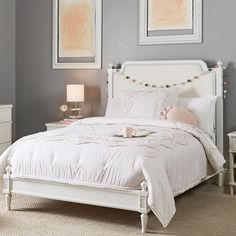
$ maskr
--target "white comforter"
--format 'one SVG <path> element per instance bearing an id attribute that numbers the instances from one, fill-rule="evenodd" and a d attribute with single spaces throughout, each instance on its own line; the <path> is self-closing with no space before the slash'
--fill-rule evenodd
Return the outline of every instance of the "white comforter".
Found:
<path id="1" fill-rule="evenodd" d="M 92 118 L 82 120 L 71 125 L 66 128 L 40 133 L 33 135 L 27 136 L 19 140 L 4 152 L 0 159 L 0 170 L 2 175 L 7 165 L 11 164 L 12 170 L 12 175 L 16 177 L 23 177 L 76 184 L 83 184 L 111 188 L 135 188 L 140 187 L 141 182 L 145 180 L 147 182 L 149 191 L 148 204 L 165 228 L 175 213 L 174 195 L 183 191 L 207 175 L 206 170 L 207 158 L 216 172 L 223 169 L 224 159 L 210 139 L 201 131 L 197 128 L 180 123 L 152 120 L 111 119 L 103 118 Z M 136 129 L 143 129 L 154 132 L 145 138 L 126 139 L 114 137 L 114 134 L 120 133 L 123 126 L 130 126 Z"/>

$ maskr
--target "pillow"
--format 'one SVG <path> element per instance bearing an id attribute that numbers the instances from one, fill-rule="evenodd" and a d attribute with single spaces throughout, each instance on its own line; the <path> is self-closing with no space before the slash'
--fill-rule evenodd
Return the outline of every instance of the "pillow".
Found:
<path id="1" fill-rule="evenodd" d="M 120 98 L 109 98 L 108 101 L 106 109 L 105 117 L 112 118 L 117 117 L 121 117 L 122 115 L 122 103 Z"/>
<path id="2" fill-rule="evenodd" d="M 152 89 L 136 91 L 125 91 L 123 101 L 123 112 L 122 112 L 124 117 L 137 118 L 161 119 L 161 115 L 160 114 L 163 110 L 164 108 L 168 106 L 174 105 L 176 104 L 177 98 L 178 88 L 169 88 L 167 89 Z"/>
<path id="3" fill-rule="evenodd" d="M 198 121 L 198 124 L 199 128 L 212 137 L 216 136 L 215 135 L 214 129 L 215 123 L 215 109 L 217 97 L 215 96 L 210 96 L 212 97 L 192 98 L 179 98 L 177 101 L 177 106 L 185 107 L 187 108 L 194 114 Z"/>
<path id="4" fill-rule="evenodd" d="M 167 120 L 174 121 L 182 122 L 184 123 L 198 127 L 198 122 L 196 118 L 191 111 L 186 108 L 182 107 L 167 107 L 162 113 L 162 118 Z"/>

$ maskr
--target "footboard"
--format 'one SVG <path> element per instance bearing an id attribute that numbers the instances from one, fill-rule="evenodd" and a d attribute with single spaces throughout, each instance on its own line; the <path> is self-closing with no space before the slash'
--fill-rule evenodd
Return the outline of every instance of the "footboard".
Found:
<path id="1" fill-rule="evenodd" d="M 5 194 L 6 204 L 6 210 L 11 210 L 11 198 L 12 194 L 20 194 L 49 199 L 65 201 L 98 206 L 121 209 L 125 210 L 141 212 L 141 216 L 142 232 L 146 232 L 147 221 L 148 217 L 147 215 L 150 210 L 147 203 L 148 191 L 146 182 L 142 182 L 140 190 L 120 190 L 108 188 L 104 188 L 89 186 L 68 184 L 39 180 L 35 180 L 24 178 L 16 178 L 11 176 L 11 168 L 7 167 L 7 172 L 4 176 L 4 186 L 3 193 Z"/>

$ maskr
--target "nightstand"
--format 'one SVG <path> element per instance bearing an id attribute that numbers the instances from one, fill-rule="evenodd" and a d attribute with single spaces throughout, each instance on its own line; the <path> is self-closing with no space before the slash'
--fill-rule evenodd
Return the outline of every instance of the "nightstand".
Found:
<path id="1" fill-rule="evenodd" d="M 68 126 L 70 124 L 66 124 L 62 121 L 57 121 L 59 122 L 53 122 L 45 124 L 45 125 L 47 129 L 47 131 L 51 130 L 55 130 L 60 128 L 64 128 Z"/>
<path id="2" fill-rule="evenodd" d="M 12 139 L 12 105 L 0 105 L 0 155 L 11 145 Z"/>
<path id="3" fill-rule="evenodd" d="M 233 132 L 228 134 L 229 138 L 229 178 L 230 194 L 233 195 L 234 193 L 234 189 L 232 188 L 236 187 L 235 177 L 236 163 L 235 159 L 236 151 L 236 132 Z"/>

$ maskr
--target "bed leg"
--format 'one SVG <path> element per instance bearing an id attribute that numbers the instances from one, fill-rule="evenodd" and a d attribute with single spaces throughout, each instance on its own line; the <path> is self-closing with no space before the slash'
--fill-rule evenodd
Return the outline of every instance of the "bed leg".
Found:
<path id="1" fill-rule="evenodd" d="M 140 215 L 141 221 L 142 233 L 146 233 L 147 228 L 148 216 L 148 212 L 150 211 L 148 205 L 147 201 L 148 197 L 148 186 L 146 182 L 145 181 L 141 183 L 141 186 L 142 190 L 140 196 L 140 207 L 139 212 L 142 214 Z"/>
<path id="2" fill-rule="evenodd" d="M 6 207 L 6 211 L 10 211 L 11 209 L 11 200 L 12 196 L 11 191 L 11 168 L 9 165 L 6 169 L 6 174 L 3 176 L 4 182 L 3 192 L 5 196 Z"/>
<path id="3" fill-rule="evenodd" d="M 218 175 L 218 186 L 220 186 L 220 187 L 224 185 L 224 173 L 222 172 L 221 171 Z"/>
<path id="4" fill-rule="evenodd" d="M 141 221 L 142 233 L 146 233 L 148 218 L 148 214 L 146 213 L 142 213 L 140 217 L 141 219 Z"/>
<path id="5" fill-rule="evenodd" d="M 6 211 L 10 211 L 11 209 L 11 198 L 12 198 L 11 194 L 6 194 L 5 197 L 6 207 Z"/>

